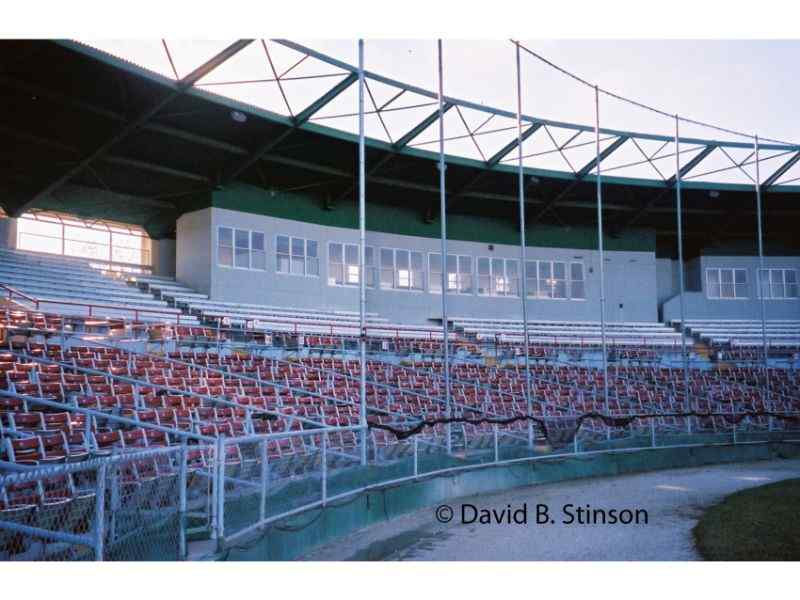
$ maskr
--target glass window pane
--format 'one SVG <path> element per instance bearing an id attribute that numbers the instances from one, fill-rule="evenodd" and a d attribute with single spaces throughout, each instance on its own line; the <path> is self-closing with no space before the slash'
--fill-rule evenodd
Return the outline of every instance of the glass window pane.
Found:
<path id="1" fill-rule="evenodd" d="M 783 277 L 782 270 L 778 269 L 771 269 L 770 272 L 770 279 L 772 284 L 779 283 L 783 283 Z"/>
<path id="2" fill-rule="evenodd" d="M 235 251 L 235 266 L 239 268 L 250 268 L 249 260 L 250 254 L 248 248 L 241 248 L 237 247 Z"/>
<path id="3" fill-rule="evenodd" d="M 537 267 L 538 269 L 537 261 L 526 261 L 526 276 L 529 280 L 537 278 Z"/>
<path id="4" fill-rule="evenodd" d="M 714 283 L 719 283 L 719 270 L 715 269 L 707 269 L 707 280 L 709 284 Z"/>
<path id="5" fill-rule="evenodd" d="M 423 267 L 423 261 L 422 254 L 418 252 L 411 252 L 411 265 L 412 269 L 417 270 L 421 270 Z"/>
<path id="6" fill-rule="evenodd" d="M 708 286 L 708 298 L 720 298 L 720 284 L 717 282 L 710 282 Z"/>
<path id="7" fill-rule="evenodd" d="M 344 266 L 339 263 L 332 263 L 329 265 L 328 276 L 328 281 L 329 285 L 342 285 L 344 282 Z"/>
<path id="8" fill-rule="evenodd" d="M 551 276 L 551 263 L 543 261 L 539 261 L 539 279 L 549 279 Z"/>
<path id="9" fill-rule="evenodd" d="M 369 246 L 365 246 L 365 265 L 370 266 L 374 266 L 374 248 Z"/>
<path id="10" fill-rule="evenodd" d="M 255 251 L 265 251 L 264 240 L 264 233 L 254 232 L 252 234 L 252 249 Z"/>
<path id="11" fill-rule="evenodd" d="M 459 272 L 463 274 L 471 274 L 472 270 L 472 257 L 462 256 L 459 259 Z"/>
<path id="12" fill-rule="evenodd" d="M 394 254 L 392 249 L 381 248 L 381 266 L 385 268 L 393 268 L 394 264 Z"/>
<path id="13" fill-rule="evenodd" d="M 301 257 L 293 256 L 291 258 L 291 273 L 297 275 L 305 275 L 305 259 Z"/>
<path id="14" fill-rule="evenodd" d="M 566 298 L 566 280 L 557 280 L 554 290 L 554 297 L 557 298 L 562 299 Z"/>
<path id="15" fill-rule="evenodd" d="M 249 245 L 250 241 L 249 231 L 245 230 L 238 230 L 238 228 L 235 232 L 235 240 L 237 249 L 249 249 Z"/>
<path id="16" fill-rule="evenodd" d="M 729 269 L 721 269 L 720 271 L 721 283 L 733 283 L 733 270 Z"/>
<path id="17" fill-rule="evenodd" d="M 735 297 L 734 292 L 734 287 L 733 283 L 721 283 L 721 297 L 727 299 Z"/>
<path id="18" fill-rule="evenodd" d="M 289 252 L 289 236 L 277 235 L 276 251 L 279 253 L 288 254 Z"/>
<path id="19" fill-rule="evenodd" d="M 477 263 L 478 267 L 478 271 L 479 275 L 488 275 L 490 272 L 490 263 L 488 258 L 479 258 Z"/>
<path id="20" fill-rule="evenodd" d="M 408 251 L 402 250 L 397 250 L 395 255 L 396 265 L 397 270 L 402 269 L 408 270 L 409 266 L 409 255 Z"/>
<path id="21" fill-rule="evenodd" d="M 351 265 L 359 265 L 359 246 L 349 244 L 345 246 L 345 258 L 346 264 Z"/>
<path id="22" fill-rule="evenodd" d="M 518 261 L 514 260 L 506 260 L 506 274 L 509 278 L 513 278 L 518 276 Z"/>
<path id="23" fill-rule="evenodd" d="M 554 262 L 553 265 L 553 274 L 556 279 L 566 279 L 566 264 L 562 262 Z"/>
<path id="24" fill-rule="evenodd" d="M 312 276 L 319 276 L 319 259 L 315 256 L 310 256 L 306 258 L 306 274 Z"/>
<path id="25" fill-rule="evenodd" d="M 795 270 L 789 269 L 784 271 L 784 275 L 785 273 L 785 279 L 786 283 L 797 283 L 797 274 Z"/>
<path id="26" fill-rule="evenodd" d="M 285 254 L 276 254 L 276 269 L 278 273 L 289 273 L 289 256 Z"/>
<path id="27" fill-rule="evenodd" d="M 218 251 L 218 261 L 219 265 L 224 266 L 233 266 L 233 252 L 232 248 L 224 246 L 219 246 Z"/>
<path id="28" fill-rule="evenodd" d="M 497 277 L 501 277 L 504 275 L 503 264 L 503 259 L 491 259 L 491 267 L 493 276 Z"/>
<path id="29" fill-rule="evenodd" d="M 457 258 L 455 255 L 451 255 L 447 254 L 447 273 L 457 273 Z"/>
<path id="30" fill-rule="evenodd" d="M 233 234 L 231 228 L 223 227 L 219 227 L 219 244 L 226 246 L 233 246 Z"/>
<path id="31" fill-rule="evenodd" d="M 460 288 L 459 290 L 461 293 L 470 294 L 473 292 L 473 278 L 471 274 L 460 274 Z"/>
<path id="32" fill-rule="evenodd" d="M 571 297 L 574 299 L 585 299 L 585 295 L 584 282 L 581 280 L 573 280 L 571 287 Z"/>
<path id="33" fill-rule="evenodd" d="M 329 258 L 332 263 L 343 263 L 343 257 L 342 244 L 338 243 L 330 243 L 329 246 Z"/>
<path id="34" fill-rule="evenodd" d="M 308 257 L 317 257 L 317 242 L 313 240 L 307 240 L 306 248 Z"/>
<path id="35" fill-rule="evenodd" d="M 291 240 L 291 253 L 293 257 L 305 257 L 305 240 L 301 238 L 296 238 L 292 237 Z"/>
<path id="36" fill-rule="evenodd" d="M 736 269 L 735 272 L 735 283 L 739 284 L 743 284 L 746 283 L 747 279 L 746 274 L 746 270 L 742 269 Z"/>
<path id="37" fill-rule="evenodd" d="M 786 298 L 798 298 L 798 283 L 790 283 L 786 285 Z"/>
<path id="38" fill-rule="evenodd" d="M 579 280 L 583 280 L 583 263 L 571 263 L 571 279 L 574 281 Z"/>
<path id="39" fill-rule="evenodd" d="M 432 253 L 429 256 L 430 271 L 434 272 L 441 273 L 441 254 L 437 254 Z"/>

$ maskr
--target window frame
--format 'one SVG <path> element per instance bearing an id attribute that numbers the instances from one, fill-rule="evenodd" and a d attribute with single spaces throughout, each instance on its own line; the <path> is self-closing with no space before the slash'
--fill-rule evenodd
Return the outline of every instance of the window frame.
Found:
<path id="1" fill-rule="evenodd" d="M 763 288 L 761 280 L 763 271 L 768 274 L 768 286 L 769 294 L 763 296 L 764 300 L 800 300 L 800 281 L 798 277 L 800 269 L 789 267 L 766 267 L 756 269 L 757 277 L 757 298 L 762 299 L 762 292 Z M 773 285 L 778 285 L 772 282 L 772 275 L 776 272 L 780 272 L 781 281 L 777 282 L 782 286 L 783 292 L 783 296 L 777 297 L 773 295 Z M 788 286 L 795 286 L 795 296 L 788 296 Z M 794 282 L 787 282 L 787 273 L 794 273 Z"/>
<path id="2" fill-rule="evenodd" d="M 750 294 L 748 276 L 748 269 L 740 267 L 705 267 L 705 293 L 706 299 L 713 300 L 747 300 L 751 299 Z M 717 276 L 717 281 L 715 284 L 719 291 L 717 296 L 711 295 L 711 287 L 712 283 L 709 278 L 711 272 L 716 272 Z M 728 285 L 732 286 L 733 292 L 733 296 L 723 296 L 723 285 Z M 744 272 L 744 283 L 738 283 L 736 277 L 737 272 Z M 731 282 L 723 282 L 723 272 L 730 272 L 731 278 Z M 739 297 L 737 290 L 739 286 L 744 286 L 747 294 Z"/>
<path id="3" fill-rule="evenodd" d="M 320 261 L 319 242 L 313 239 L 289 234 L 275 234 L 273 239 L 275 244 L 275 273 L 278 275 L 284 275 L 296 277 L 309 277 L 320 278 Z M 288 253 L 278 251 L 278 239 L 283 237 L 288 239 Z M 293 253 L 294 241 L 301 240 L 303 243 L 303 253 L 302 257 Z M 294 259 L 299 259 L 302 258 L 303 268 L 303 273 L 295 273 L 292 268 Z M 279 259 L 283 256 L 288 257 L 288 269 L 286 271 L 279 269 Z M 316 260 L 317 266 L 317 273 L 309 273 L 308 265 L 310 260 Z M 314 257 L 309 256 L 309 243 L 316 244 L 316 252 Z"/>
<path id="4" fill-rule="evenodd" d="M 267 237 L 264 232 L 240 228 L 228 225 L 216 225 L 216 243 L 215 247 L 216 259 L 216 266 L 220 268 L 247 271 L 267 272 Z M 248 266 L 236 266 L 236 253 L 237 249 L 236 242 L 237 232 L 243 232 L 247 233 L 248 244 L 247 248 Z M 220 241 L 221 237 L 220 232 L 223 228 L 231 231 L 231 246 L 224 246 L 230 249 L 231 253 L 231 264 L 223 264 L 220 260 Z M 253 240 L 255 234 L 261 234 L 263 241 L 263 249 L 256 251 L 264 254 L 264 267 L 262 268 L 253 266 L 253 255 L 254 251 Z"/>
<path id="5" fill-rule="evenodd" d="M 493 256 L 479 256 L 474 258 L 476 273 L 475 284 L 476 295 L 482 297 L 503 298 L 520 299 L 521 291 L 520 279 L 522 274 L 520 270 L 520 259 Z M 511 281 L 508 272 L 508 262 L 515 262 L 517 266 L 516 283 L 516 293 L 508 293 L 498 294 L 495 292 L 496 288 L 496 276 L 494 266 L 494 261 L 502 261 L 503 269 L 502 278 L 511 289 Z M 489 293 L 481 293 L 481 277 L 489 277 Z M 489 271 L 488 275 L 481 275 L 479 266 L 481 260 L 488 261 L 489 267 Z"/>
<path id="6" fill-rule="evenodd" d="M 404 248 L 388 247 L 382 246 L 377 248 L 378 265 L 376 268 L 378 275 L 376 283 L 379 290 L 386 291 L 397 291 L 419 293 L 423 293 L 427 291 L 426 281 L 426 268 L 425 253 L 421 251 Z M 398 285 L 399 277 L 397 265 L 397 256 L 398 252 L 403 252 L 408 254 L 408 261 L 409 283 L 409 287 L 402 287 Z M 392 283 L 391 287 L 383 285 L 383 272 L 389 267 L 383 267 L 382 256 L 383 251 L 392 252 Z M 419 270 L 421 282 L 419 287 L 412 287 L 413 277 L 410 275 L 414 272 L 412 255 L 417 254 L 420 256 L 420 266 Z"/>
<path id="7" fill-rule="evenodd" d="M 353 288 L 360 288 L 360 281 L 355 283 L 347 283 L 347 266 L 354 266 L 359 267 L 360 257 L 357 256 L 357 262 L 355 265 L 349 265 L 346 258 L 347 254 L 347 246 L 354 246 L 358 256 L 360 248 L 360 243 L 332 241 L 328 241 L 327 280 L 328 285 L 332 287 Z M 377 269 L 374 264 L 375 258 L 375 251 L 373 246 L 365 245 L 365 254 L 364 258 L 365 262 L 364 269 L 365 273 L 373 272 L 373 283 L 371 286 L 368 280 L 365 280 L 365 288 L 374 290 L 375 286 Z M 343 283 L 339 283 L 335 281 L 331 282 L 331 265 L 336 264 L 342 266 L 342 277 Z M 341 263 L 332 263 L 331 248 L 332 245 L 340 245 L 342 248 L 342 261 Z M 367 262 L 370 249 L 372 252 L 372 265 Z"/>
<path id="8" fill-rule="evenodd" d="M 476 294 L 476 278 L 475 274 L 476 260 L 474 256 L 466 254 L 454 254 L 448 253 L 447 257 L 454 257 L 456 262 L 456 288 L 451 290 L 448 286 L 447 293 L 452 295 L 473 296 Z M 441 289 L 433 289 L 433 285 L 434 280 L 440 287 L 442 271 L 438 271 L 434 277 L 432 269 L 432 256 L 441 256 L 441 252 L 427 252 L 427 263 L 428 291 L 433 294 L 441 294 Z M 470 268 L 469 273 L 462 273 L 460 269 L 461 259 L 470 259 Z M 462 277 L 467 275 L 470 279 L 470 285 L 471 291 L 462 291 Z M 449 274 L 447 267 L 447 262 L 446 260 L 442 264 L 442 270 Z"/>

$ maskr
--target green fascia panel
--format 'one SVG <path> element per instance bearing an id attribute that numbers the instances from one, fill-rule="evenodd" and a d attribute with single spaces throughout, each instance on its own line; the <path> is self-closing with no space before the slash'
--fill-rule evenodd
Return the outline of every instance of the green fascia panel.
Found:
<path id="1" fill-rule="evenodd" d="M 358 229 L 356 206 L 341 202 L 329 210 L 323 209 L 323 199 L 307 194 L 264 190 L 257 187 L 238 183 L 212 193 L 211 203 L 213 207 L 334 227 Z M 447 219 L 448 239 L 477 243 L 519 245 L 519 232 L 515 224 L 507 219 L 454 214 Z M 439 222 L 425 223 L 416 209 L 375 203 L 367 203 L 367 229 L 371 231 L 436 239 L 440 237 Z M 592 250 L 597 248 L 597 233 L 594 227 L 572 227 L 567 229 L 560 227 L 538 225 L 527 230 L 526 239 L 528 247 L 544 247 Z M 604 242 L 606 250 L 655 252 L 656 236 L 654 230 L 631 230 L 614 237 L 605 236 Z"/>

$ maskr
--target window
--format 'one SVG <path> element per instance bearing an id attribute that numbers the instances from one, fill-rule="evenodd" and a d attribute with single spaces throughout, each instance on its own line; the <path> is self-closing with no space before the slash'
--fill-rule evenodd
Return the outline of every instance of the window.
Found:
<path id="1" fill-rule="evenodd" d="M 512 259 L 479 257 L 477 261 L 478 271 L 478 294 L 492 296 L 519 296 L 519 261 Z"/>
<path id="2" fill-rule="evenodd" d="M 473 259 L 469 256 L 453 255 L 447 254 L 447 289 L 448 293 L 468 294 L 473 294 L 473 280 L 472 265 Z M 437 293 L 441 293 L 442 279 L 441 253 L 431 253 L 429 256 L 429 288 L 431 292 Z"/>
<path id="3" fill-rule="evenodd" d="M 747 298 L 748 293 L 747 286 L 747 274 L 745 269 L 714 269 L 706 269 L 706 281 L 707 297 L 710 299 L 742 299 Z"/>
<path id="4" fill-rule="evenodd" d="M 98 267 L 112 269 L 124 265 L 149 266 L 151 261 L 150 252 L 150 239 L 140 230 L 129 226 L 96 220 L 90 221 L 83 221 L 78 218 L 57 213 L 24 213 L 17 221 L 17 249 L 28 250 L 89 259 L 95 261 Z"/>
<path id="5" fill-rule="evenodd" d="M 246 230 L 227 227 L 218 227 L 217 260 L 219 266 L 232 267 L 243 269 L 266 270 L 266 256 L 264 234 L 259 232 L 253 232 Z"/>
<path id="6" fill-rule="evenodd" d="M 526 281 L 528 297 L 543 299 L 585 299 L 584 273 L 583 264 L 578 262 L 569 263 L 557 261 L 526 261 Z"/>
<path id="7" fill-rule="evenodd" d="M 337 285 L 355 286 L 359 285 L 359 246 L 355 244 L 347 244 L 332 242 L 329 245 L 329 252 L 328 285 Z M 365 267 L 366 277 L 365 286 L 374 288 L 375 282 L 374 249 L 365 245 Z"/>
<path id="8" fill-rule="evenodd" d="M 251 268 L 258 270 L 266 270 L 267 265 L 266 260 L 265 237 L 263 233 L 257 232 L 251 232 Z"/>
<path id="9" fill-rule="evenodd" d="M 301 276 L 319 276 L 319 265 L 317 241 L 282 235 L 278 235 L 276 239 L 276 272 Z"/>
<path id="10" fill-rule="evenodd" d="M 404 289 L 420 291 L 424 289 L 423 278 L 423 262 L 422 253 L 399 249 L 380 248 L 380 285 L 382 289 Z"/>
<path id="11" fill-rule="evenodd" d="M 793 269 L 776 268 L 759 270 L 759 288 L 761 296 L 766 299 L 798 299 L 798 286 L 797 271 Z"/>
<path id="12" fill-rule="evenodd" d="M 235 232 L 235 266 L 239 268 L 250 269 L 250 231 L 242 230 L 237 229 Z"/>
<path id="13" fill-rule="evenodd" d="M 233 267 L 233 229 L 225 227 L 220 227 L 218 230 L 218 264 L 221 266 Z"/>

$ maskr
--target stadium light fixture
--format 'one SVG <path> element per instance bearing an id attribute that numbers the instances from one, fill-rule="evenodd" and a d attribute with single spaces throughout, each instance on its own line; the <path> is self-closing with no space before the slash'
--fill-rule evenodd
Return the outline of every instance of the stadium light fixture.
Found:
<path id="1" fill-rule="evenodd" d="M 247 121 L 247 115 L 242 112 L 237 110 L 234 110 L 230 112 L 231 119 L 238 123 L 243 123 Z"/>

